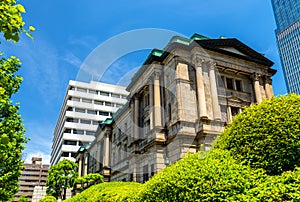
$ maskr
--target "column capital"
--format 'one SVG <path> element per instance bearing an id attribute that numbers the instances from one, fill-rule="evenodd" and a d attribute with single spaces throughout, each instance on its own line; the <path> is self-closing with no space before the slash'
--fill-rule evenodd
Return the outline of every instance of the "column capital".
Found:
<path id="1" fill-rule="evenodd" d="M 209 61 L 209 69 L 211 70 L 215 70 L 217 63 L 212 61 Z"/>
<path id="2" fill-rule="evenodd" d="M 200 57 L 202 56 L 200 56 L 196 54 L 196 55 L 193 56 L 192 60 L 192 64 L 197 67 L 202 66 L 203 62 L 204 62 L 206 61 L 202 58 Z"/>
<path id="3" fill-rule="evenodd" d="M 152 84 L 154 80 L 159 80 L 160 74 L 161 76 L 161 71 L 156 69 L 153 70 L 155 71 L 153 71 L 148 79 L 148 81 L 151 85 Z"/>
<path id="4" fill-rule="evenodd" d="M 261 74 L 257 73 L 253 73 L 251 77 L 254 81 L 259 81 L 259 80 L 261 76 Z"/>

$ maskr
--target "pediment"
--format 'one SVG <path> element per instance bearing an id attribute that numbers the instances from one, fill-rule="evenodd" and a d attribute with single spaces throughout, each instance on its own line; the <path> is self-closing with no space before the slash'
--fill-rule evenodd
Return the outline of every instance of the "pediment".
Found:
<path id="1" fill-rule="evenodd" d="M 223 47 L 225 48 L 220 48 L 220 49 L 230 52 L 244 56 L 248 56 L 246 55 L 240 51 L 233 47 Z"/>
<path id="2" fill-rule="evenodd" d="M 262 54 L 257 52 L 240 41 L 234 38 L 228 38 L 224 39 L 216 39 L 202 40 L 196 41 L 201 47 L 217 52 L 228 55 L 236 57 L 255 62 L 265 65 L 270 66 L 272 66 L 274 63 L 268 59 Z"/>
<path id="3" fill-rule="evenodd" d="M 229 102 L 240 103 L 245 103 L 249 101 L 247 101 L 235 96 L 229 96 L 231 97 L 227 97 L 227 101 Z"/>

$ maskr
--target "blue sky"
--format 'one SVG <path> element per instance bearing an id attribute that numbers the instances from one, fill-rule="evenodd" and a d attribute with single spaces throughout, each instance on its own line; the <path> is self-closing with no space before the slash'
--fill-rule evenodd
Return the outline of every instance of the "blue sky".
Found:
<path id="1" fill-rule="evenodd" d="M 44 163 L 48 163 L 54 130 L 69 79 L 76 79 L 79 70 L 83 62 L 96 47 L 114 36 L 131 30 L 149 28 L 157 28 L 175 31 L 189 37 L 196 32 L 214 39 L 223 36 L 230 38 L 236 38 L 260 53 L 264 53 L 266 57 L 275 62 L 274 68 L 279 70 L 273 80 L 273 87 L 276 95 L 287 93 L 278 56 L 274 31 L 276 27 L 270 0 L 243 0 L 239 1 L 233 0 L 190 0 L 186 1 L 180 0 L 125 1 L 104 1 L 92 0 L 83 2 L 66 0 L 62 1 L 55 0 L 47 1 L 29 0 L 31 1 L 18 1 L 24 5 L 27 12 L 24 16 L 26 24 L 35 26 L 34 40 L 30 40 L 24 35 L 19 43 L 2 43 L 1 48 L 8 55 L 17 55 L 23 63 L 19 73 L 24 77 L 20 92 L 12 98 L 21 103 L 20 113 L 24 119 L 24 123 L 27 130 L 26 136 L 31 138 L 24 152 L 28 160 L 33 156 L 39 156 L 44 158 Z M 117 83 L 128 72 L 133 71 L 145 60 L 145 51 L 137 51 L 118 60 L 111 66 L 110 71 L 106 72 L 104 82 Z"/>

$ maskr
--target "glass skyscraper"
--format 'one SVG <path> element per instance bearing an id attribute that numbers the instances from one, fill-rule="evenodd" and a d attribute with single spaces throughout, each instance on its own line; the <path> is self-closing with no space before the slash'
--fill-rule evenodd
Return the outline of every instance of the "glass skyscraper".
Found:
<path id="1" fill-rule="evenodd" d="M 272 0 L 272 3 L 277 29 L 275 30 L 281 63 L 282 65 L 286 83 L 287 84 L 288 92 L 292 92 L 300 94 L 300 0 Z"/>

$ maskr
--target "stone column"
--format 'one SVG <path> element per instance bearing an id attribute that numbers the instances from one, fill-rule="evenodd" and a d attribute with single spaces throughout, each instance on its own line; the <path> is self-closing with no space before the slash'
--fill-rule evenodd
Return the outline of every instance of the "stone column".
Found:
<path id="1" fill-rule="evenodd" d="M 205 89 L 202 72 L 202 65 L 204 61 L 204 60 L 200 58 L 197 56 L 195 56 L 194 59 L 193 63 L 194 63 L 196 70 L 196 80 L 197 86 L 198 102 L 198 106 L 199 114 L 200 118 L 208 118 L 207 113 L 206 104 L 205 93 Z"/>
<path id="2" fill-rule="evenodd" d="M 81 177 L 82 175 L 82 157 L 79 158 L 78 167 L 78 176 Z"/>
<path id="3" fill-rule="evenodd" d="M 154 108 L 154 127 L 160 127 L 162 126 L 161 113 L 161 103 L 160 86 L 159 76 L 160 78 L 160 72 L 154 72 L 154 76 L 153 74 L 154 80 L 153 92 L 154 98 Z"/>
<path id="4" fill-rule="evenodd" d="M 137 140 L 139 137 L 139 99 L 136 95 L 134 98 L 134 140 Z"/>
<path id="5" fill-rule="evenodd" d="M 88 174 L 88 155 L 86 154 L 84 154 L 84 172 L 83 176 L 84 176 Z"/>
<path id="6" fill-rule="evenodd" d="M 261 76 L 260 74 L 256 73 L 254 73 L 252 77 L 253 81 L 254 89 L 256 100 L 258 103 L 262 102 L 262 97 L 260 89 L 260 85 L 259 80 Z"/>
<path id="7" fill-rule="evenodd" d="M 110 140 L 109 142 L 110 133 L 107 132 L 105 135 L 105 154 L 103 160 L 104 160 L 103 165 L 103 166 L 108 168 L 110 163 L 109 161 L 110 157 Z"/>
<path id="8" fill-rule="evenodd" d="M 216 120 L 221 120 L 221 115 L 220 108 L 218 100 L 218 96 L 216 80 L 215 73 L 216 63 L 214 62 L 209 62 L 209 75 L 211 91 L 212 106 L 213 110 L 213 118 Z"/>
<path id="9" fill-rule="evenodd" d="M 152 79 L 149 79 L 149 108 L 150 124 L 150 129 L 151 131 L 154 127 L 154 110 L 153 101 L 154 97 L 153 88 L 153 83 Z"/>
<path id="10" fill-rule="evenodd" d="M 272 87 L 272 79 L 268 76 L 266 76 L 265 79 L 265 86 L 266 98 L 270 98 L 275 95 L 274 94 Z"/>

